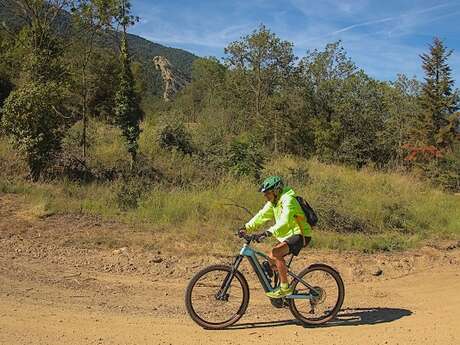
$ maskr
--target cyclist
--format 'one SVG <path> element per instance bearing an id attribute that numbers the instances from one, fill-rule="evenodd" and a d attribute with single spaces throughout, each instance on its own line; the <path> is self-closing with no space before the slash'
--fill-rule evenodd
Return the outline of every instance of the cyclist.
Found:
<path id="1" fill-rule="evenodd" d="M 266 295 L 271 298 L 281 298 L 289 295 L 294 292 L 289 288 L 287 276 L 287 268 L 283 257 L 291 253 L 297 255 L 303 247 L 307 246 L 311 239 L 311 228 L 306 219 L 305 215 L 295 197 L 295 193 L 290 187 L 285 187 L 282 179 L 278 176 L 272 176 L 265 179 L 260 188 L 260 192 L 263 192 L 267 202 L 264 206 L 241 230 L 251 232 L 260 227 L 268 221 L 275 220 L 275 224 L 265 231 L 256 234 L 259 239 L 269 236 L 274 236 L 279 242 L 272 249 L 269 255 L 272 267 L 274 266 L 278 269 L 280 280 L 280 287 L 272 292 L 267 292 Z"/>

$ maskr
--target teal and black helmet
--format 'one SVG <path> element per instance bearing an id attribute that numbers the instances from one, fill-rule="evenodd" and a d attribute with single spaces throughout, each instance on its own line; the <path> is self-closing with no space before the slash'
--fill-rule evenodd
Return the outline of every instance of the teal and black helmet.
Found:
<path id="1" fill-rule="evenodd" d="M 284 184 L 282 178 L 278 176 L 271 176 L 265 179 L 260 187 L 259 191 L 261 192 L 265 192 L 272 189 L 279 188 L 283 188 Z"/>

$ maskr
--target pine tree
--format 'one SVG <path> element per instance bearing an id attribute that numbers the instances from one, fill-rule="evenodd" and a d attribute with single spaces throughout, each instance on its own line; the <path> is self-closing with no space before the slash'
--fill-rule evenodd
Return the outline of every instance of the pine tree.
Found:
<path id="1" fill-rule="evenodd" d="M 421 118 L 420 134 L 419 138 L 424 146 L 433 146 L 441 150 L 451 150 L 456 139 L 459 118 L 457 112 L 459 109 L 459 97 L 458 90 L 453 90 L 454 81 L 451 77 L 451 69 L 447 61 L 453 50 L 447 50 L 443 43 L 439 38 L 435 38 L 432 45 L 430 45 L 430 52 L 421 55 L 423 63 L 422 67 L 425 73 L 425 82 L 423 86 L 420 100 L 423 110 Z"/>

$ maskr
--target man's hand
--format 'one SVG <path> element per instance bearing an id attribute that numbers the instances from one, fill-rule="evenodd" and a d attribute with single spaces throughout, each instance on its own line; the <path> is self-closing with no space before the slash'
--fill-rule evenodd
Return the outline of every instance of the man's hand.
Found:
<path id="1" fill-rule="evenodd" d="M 267 230 L 262 232 L 256 233 L 254 235 L 256 241 L 259 242 L 263 240 L 267 237 L 273 236 L 272 235 L 272 233 Z"/>
<path id="2" fill-rule="evenodd" d="M 244 238 L 246 235 L 246 229 L 243 225 L 243 227 L 240 227 L 237 232 L 237 233 L 240 238 Z"/>

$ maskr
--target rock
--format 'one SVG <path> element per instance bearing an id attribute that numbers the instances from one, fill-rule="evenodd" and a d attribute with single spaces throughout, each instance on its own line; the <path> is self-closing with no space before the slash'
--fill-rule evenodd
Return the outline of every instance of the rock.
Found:
<path id="1" fill-rule="evenodd" d="M 158 256 L 155 256 L 149 260 L 149 263 L 161 263 L 164 259 L 162 257 Z"/>
<path id="2" fill-rule="evenodd" d="M 376 269 L 372 272 L 373 277 L 374 276 L 379 276 L 383 274 L 383 270 L 380 268 L 378 268 Z"/>
<path id="3" fill-rule="evenodd" d="M 127 249 L 128 251 L 127 247 L 123 247 L 118 249 L 117 249 L 112 252 L 113 255 L 126 255 L 127 253 Z"/>
<path id="4" fill-rule="evenodd" d="M 155 56 L 153 59 L 153 63 L 156 69 L 160 70 L 164 83 L 164 91 L 163 98 L 167 101 L 171 101 L 178 92 L 187 85 L 190 81 L 187 77 L 174 68 L 166 57 L 162 56 Z"/>

